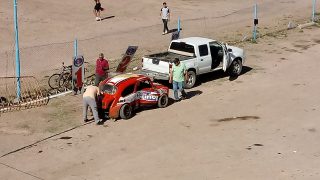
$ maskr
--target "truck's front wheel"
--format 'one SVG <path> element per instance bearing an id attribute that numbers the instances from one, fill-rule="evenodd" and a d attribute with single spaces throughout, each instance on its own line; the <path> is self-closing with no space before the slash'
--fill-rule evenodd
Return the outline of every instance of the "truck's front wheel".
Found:
<path id="1" fill-rule="evenodd" d="M 232 63 L 229 68 L 229 73 L 231 77 L 236 77 L 240 75 L 242 70 L 242 61 L 239 59 L 235 59 Z"/>
<path id="2" fill-rule="evenodd" d="M 196 73 L 193 71 L 188 71 L 188 78 L 186 82 L 185 83 L 185 89 L 189 89 L 193 87 L 194 87 L 194 86 L 196 82 Z"/>

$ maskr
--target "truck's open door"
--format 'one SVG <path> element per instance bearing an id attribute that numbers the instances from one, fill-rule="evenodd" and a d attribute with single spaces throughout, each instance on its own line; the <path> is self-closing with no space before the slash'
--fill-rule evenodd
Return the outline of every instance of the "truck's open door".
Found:
<path id="1" fill-rule="evenodd" d="M 226 72 L 230 62 L 230 57 L 226 44 L 222 44 L 223 52 L 223 67 L 222 65 L 223 71 L 224 71 Z"/>

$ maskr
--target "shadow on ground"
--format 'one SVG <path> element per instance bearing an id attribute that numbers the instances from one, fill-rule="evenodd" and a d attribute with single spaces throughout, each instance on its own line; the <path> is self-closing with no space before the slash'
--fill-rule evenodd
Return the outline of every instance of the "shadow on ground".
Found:
<path id="1" fill-rule="evenodd" d="M 211 72 L 206 74 L 200 75 L 197 77 L 197 81 L 195 87 L 196 87 L 204 83 L 205 83 L 216 80 L 221 79 L 227 77 L 229 77 L 228 81 L 233 81 L 237 79 L 239 77 L 232 77 L 227 73 L 222 70 L 218 70 L 218 71 Z M 242 72 L 241 72 L 240 76 L 245 74 L 251 71 L 253 68 L 247 66 L 243 66 Z M 156 81 L 168 87 L 172 90 L 172 84 L 168 83 L 168 81 L 160 80 L 158 80 Z"/>
<path id="2" fill-rule="evenodd" d="M 114 18 L 116 16 L 109 16 L 101 18 L 101 21 L 108 19 Z"/>

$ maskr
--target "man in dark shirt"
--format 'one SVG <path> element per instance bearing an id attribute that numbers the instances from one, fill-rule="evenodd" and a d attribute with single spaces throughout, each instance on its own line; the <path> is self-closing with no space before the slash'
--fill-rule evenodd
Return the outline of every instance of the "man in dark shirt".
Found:
<path id="1" fill-rule="evenodd" d="M 95 81 L 95 85 L 98 86 L 100 82 L 106 79 L 108 75 L 109 65 L 107 60 L 105 58 L 104 60 L 104 55 L 105 54 L 101 53 L 100 52 L 99 57 L 96 62 L 96 71 L 95 75 L 96 75 Z"/>

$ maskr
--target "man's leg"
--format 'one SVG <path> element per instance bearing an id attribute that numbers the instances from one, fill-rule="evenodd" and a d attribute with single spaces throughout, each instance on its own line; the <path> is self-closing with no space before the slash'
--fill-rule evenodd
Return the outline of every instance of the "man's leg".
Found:
<path id="1" fill-rule="evenodd" d="M 174 81 L 173 81 L 173 86 L 174 96 L 175 100 L 179 100 L 178 91 L 178 82 Z"/>
<path id="2" fill-rule="evenodd" d="M 100 75 L 96 74 L 95 77 L 95 86 L 98 86 L 102 78 Z"/>
<path id="3" fill-rule="evenodd" d="M 89 98 L 88 99 L 88 103 L 90 107 L 92 110 L 93 116 L 96 123 L 97 123 L 101 120 L 100 119 L 98 115 L 97 106 L 95 99 Z"/>
<path id="4" fill-rule="evenodd" d="M 181 81 L 181 86 L 180 90 L 181 92 L 182 98 L 186 99 L 187 98 L 187 94 L 184 89 L 184 84 L 185 86 L 184 82 L 185 84 L 184 80 L 182 83 Z"/>
<path id="5" fill-rule="evenodd" d="M 168 19 L 166 19 L 165 22 L 165 33 L 168 33 L 169 29 L 168 28 Z"/>
<path id="6" fill-rule="evenodd" d="M 101 13 L 100 15 L 101 11 L 102 10 L 98 10 L 97 13 L 98 20 L 101 21 L 101 15 L 100 17 Z"/>
<path id="7" fill-rule="evenodd" d="M 166 20 L 164 19 L 162 19 L 163 25 L 163 35 L 166 31 Z"/>
<path id="8" fill-rule="evenodd" d="M 87 114 L 88 104 L 85 97 L 84 99 L 83 97 L 83 120 L 86 121 L 87 121 Z"/>

